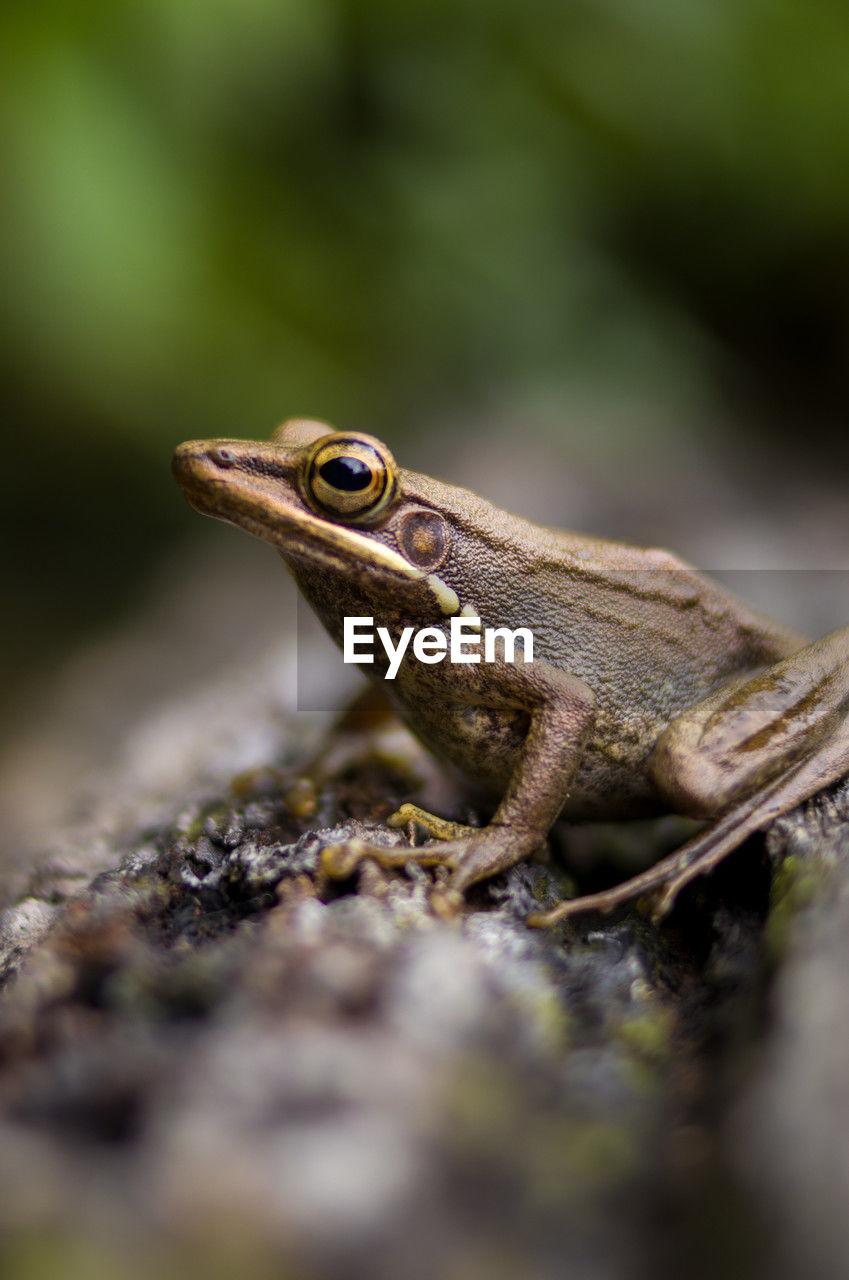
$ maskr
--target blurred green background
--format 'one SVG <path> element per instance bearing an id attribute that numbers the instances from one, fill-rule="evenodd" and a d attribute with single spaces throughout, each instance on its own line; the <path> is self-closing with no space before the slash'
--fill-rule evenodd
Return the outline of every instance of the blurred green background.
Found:
<path id="1" fill-rule="evenodd" d="M 123 609 L 190 519 L 167 471 L 172 445 L 194 435 L 265 436 L 280 419 L 300 413 L 385 434 L 395 447 L 465 421 L 511 420 L 542 450 L 561 432 L 617 463 L 709 429 L 724 450 L 745 449 L 752 475 L 779 453 L 789 474 L 843 476 L 849 394 L 849 8 L 840 0 L 587 0 L 430 0 L 124 0 L 33 0 L 4 8 L 0 23 L 3 207 L 0 315 L 6 427 L 0 511 L 5 536 L 3 670 L 30 673 Z M 616 410 L 584 417 L 573 406 L 603 404 Z"/>

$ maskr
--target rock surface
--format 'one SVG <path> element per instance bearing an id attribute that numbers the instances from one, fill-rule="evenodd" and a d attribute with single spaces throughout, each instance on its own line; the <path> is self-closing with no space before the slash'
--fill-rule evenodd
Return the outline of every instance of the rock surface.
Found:
<path id="1" fill-rule="evenodd" d="M 849 1045 L 844 982 L 849 916 L 847 790 L 777 824 L 767 843 L 755 839 L 689 892 L 659 928 L 636 909 L 540 935 L 522 923 L 529 909 L 560 894 L 557 865 L 524 867 L 474 893 L 461 920 L 441 921 L 428 907 L 429 872 L 328 883 L 319 874 L 320 848 L 352 833 L 401 844 L 407 837 L 382 825 L 392 807 L 434 785 L 432 767 L 407 737 L 395 729 L 338 731 L 319 787 L 294 783 L 321 735 L 291 709 L 289 649 L 143 719 L 92 796 L 90 814 L 6 866 L 0 940 L 0 1225 L 13 1271 L 38 1277 L 76 1266 L 80 1274 L 356 1277 L 637 1277 L 645 1275 L 802 1275 L 839 1276 L 849 1272 L 849 1237 L 842 1208 L 849 1193 Z M 565 833 L 559 844 L 585 874 L 616 880 L 636 845 L 652 857 L 672 835 L 653 827 L 595 841 L 602 866 L 592 871 L 584 833 Z"/>

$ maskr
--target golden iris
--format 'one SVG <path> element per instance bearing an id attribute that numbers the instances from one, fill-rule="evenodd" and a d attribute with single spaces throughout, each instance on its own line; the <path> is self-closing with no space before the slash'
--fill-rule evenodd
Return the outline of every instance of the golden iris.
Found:
<path id="1" fill-rule="evenodd" d="M 391 504 L 397 494 L 397 468 L 391 453 L 382 442 L 366 434 L 339 432 L 321 438 L 312 445 L 307 456 L 305 471 L 305 488 L 310 501 L 324 513 L 340 518 L 349 523 L 366 523 L 376 520 Z"/>

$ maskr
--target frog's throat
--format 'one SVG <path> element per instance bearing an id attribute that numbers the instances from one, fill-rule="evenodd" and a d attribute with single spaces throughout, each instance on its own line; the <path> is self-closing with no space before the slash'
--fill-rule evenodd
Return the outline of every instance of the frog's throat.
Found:
<path id="1" fill-rule="evenodd" d="M 411 564 L 397 552 L 345 526 L 336 525 L 304 512 L 298 512 L 294 526 L 305 535 L 303 539 L 312 558 L 324 551 L 332 556 L 334 552 L 358 564 L 366 564 L 383 569 L 412 581 L 423 581 L 430 590 L 436 604 L 443 616 L 451 616 L 460 613 L 468 617 L 475 613 L 467 606 L 462 610 L 458 594 L 437 573 L 429 573 Z M 298 537 L 274 536 L 274 531 L 260 526 L 255 532 L 268 541 L 273 541 L 279 551 L 291 553 Z"/>
<path id="2" fill-rule="evenodd" d="M 296 515 L 278 522 L 267 523 L 263 520 L 257 520 L 255 528 L 250 515 L 244 514 L 237 520 L 240 525 L 285 553 L 302 546 L 312 555 L 323 551 L 333 553 L 354 564 L 368 565 L 385 570 L 409 580 L 420 580 L 428 575 L 413 565 L 398 552 L 346 526 L 338 525 L 301 510 Z"/>
<path id="3" fill-rule="evenodd" d="M 271 522 L 242 510 L 231 514 L 226 519 L 273 546 L 285 556 L 295 555 L 302 546 L 311 560 L 324 559 L 336 569 L 349 564 L 369 565 L 411 581 L 425 582 L 441 614 L 448 617 L 458 613 L 468 617 L 475 613 L 467 606 L 462 609 L 458 595 L 441 577 L 413 565 L 396 551 L 348 527 L 335 524 L 301 510 L 287 519 Z"/>

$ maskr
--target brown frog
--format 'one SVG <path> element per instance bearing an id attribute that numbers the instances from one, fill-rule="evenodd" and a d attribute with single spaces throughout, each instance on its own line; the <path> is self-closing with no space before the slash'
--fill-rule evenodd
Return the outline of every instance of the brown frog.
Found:
<path id="1" fill-rule="evenodd" d="M 460 828 L 406 805 L 394 817 L 395 826 L 415 817 L 442 840 L 398 851 L 352 843 L 325 851 L 325 866 L 342 876 L 367 856 L 386 866 L 414 861 L 449 868 L 448 882 L 438 893 L 442 909 L 456 907 L 467 887 L 526 858 L 542 844 L 557 816 L 605 819 L 671 811 L 706 820 L 707 825 L 675 854 L 611 890 L 567 901 L 528 920 L 542 926 L 591 908 L 604 910 L 651 891 L 661 915 L 687 882 L 714 866 L 747 836 L 849 771 L 849 627 L 811 644 L 754 612 L 672 554 L 537 526 L 495 507 L 473 492 L 398 468 L 386 445 L 369 435 L 299 420 L 284 424 L 267 443 L 226 439 L 183 443 L 174 454 L 174 474 L 195 509 L 237 525 L 274 546 L 333 639 L 342 644 L 345 618 L 368 618 L 384 630 L 388 648 L 376 644 L 368 674 L 381 681 L 400 716 L 425 745 L 499 798 L 491 823 L 482 829 Z M 533 632 L 533 660 L 525 661 L 501 635 L 488 662 L 446 660 L 451 618 L 479 619 L 481 626 Z M 407 648 L 393 665 L 389 655 L 410 628 L 427 629 L 429 643 Z"/>

